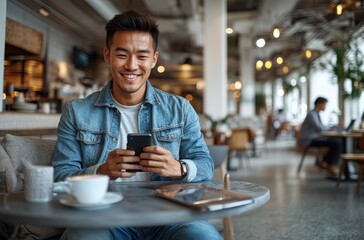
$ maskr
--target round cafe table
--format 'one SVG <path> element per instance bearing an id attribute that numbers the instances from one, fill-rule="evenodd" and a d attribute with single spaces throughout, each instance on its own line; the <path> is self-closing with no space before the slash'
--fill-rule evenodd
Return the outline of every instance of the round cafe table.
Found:
<path id="1" fill-rule="evenodd" d="M 104 209 L 94 210 L 83 210 L 77 209 L 61 204 L 59 201 L 67 196 L 64 194 L 60 194 L 54 197 L 51 202 L 43 203 L 33 203 L 25 201 L 23 192 L 19 192 L 3 195 L 0 204 L 0 221 L 12 223 L 22 223 L 67 228 L 67 239 L 107 239 L 109 236 L 109 230 L 111 227 L 124 226 L 152 226 L 183 222 L 201 219 L 209 219 L 222 218 L 228 216 L 239 215 L 258 208 L 267 203 L 270 197 L 270 191 L 266 187 L 251 183 L 239 181 L 230 181 L 231 190 L 252 196 L 254 202 L 248 205 L 213 211 L 197 211 L 179 204 L 154 196 L 154 189 L 150 188 L 151 186 L 165 184 L 170 182 L 141 182 L 123 183 L 111 182 L 109 186 L 109 191 L 122 193 L 124 197 L 123 200 Z M 218 181 L 203 182 L 203 184 L 219 188 L 223 188 L 223 183 Z"/>

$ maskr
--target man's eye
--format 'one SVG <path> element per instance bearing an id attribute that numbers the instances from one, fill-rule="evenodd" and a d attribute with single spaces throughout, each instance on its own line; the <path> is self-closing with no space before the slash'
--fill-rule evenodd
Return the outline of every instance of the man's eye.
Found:
<path id="1" fill-rule="evenodd" d="M 120 54 L 115 56 L 117 56 L 117 57 L 121 58 L 125 59 L 123 58 L 127 58 L 127 55 Z"/>
<path id="2" fill-rule="evenodd" d="M 145 55 L 142 55 L 138 57 L 141 59 L 147 59 L 149 57 Z"/>

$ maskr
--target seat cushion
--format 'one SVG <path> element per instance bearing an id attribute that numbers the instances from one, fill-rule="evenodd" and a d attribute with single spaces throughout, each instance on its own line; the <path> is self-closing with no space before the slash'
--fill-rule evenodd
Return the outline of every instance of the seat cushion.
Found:
<path id="1" fill-rule="evenodd" d="M 9 192 L 13 192 L 15 189 L 17 180 L 16 179 L 16 174 L 15 174 L 13 166 L 9 157 L 7 153 L 4 148 L 0 144 L 0 171 L 5 171 L 6 175 L 7 191 Z"/>
<path id="2" fill-rule="evenodd" d="M 25 164 L 29 163 L 35 165 L 51 165 L 53 155 L 56 141 L 54 140 L 25 137 L 17 136 L 6 134 L 3 139 L 2 144 L 4 149 L 9 157 L 11 161 L 16 178 L 16 182 L 15 187 L 11 187 L 13 191 L 18 191 L 23 190 L 24 182 L 23 169 Z"/>
<path id="3" fill-rule="evenodd" d="M 34 240 L 39 240 L 43 239 L 50 240 L 57 240 L 61 239 L 61 237 L 65 230 L 64 228 L 50 227 L 42 226 L 27 224 L 17 224 L 16 228 L 10 238 L 11 240 L 15 239 Z"/>

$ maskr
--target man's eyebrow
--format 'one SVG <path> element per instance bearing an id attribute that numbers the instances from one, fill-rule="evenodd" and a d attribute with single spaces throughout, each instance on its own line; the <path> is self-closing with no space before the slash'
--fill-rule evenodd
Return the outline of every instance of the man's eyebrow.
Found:
<path id="1" fill-rule="evenodd" d="M 118 47 L 114 50 L 117 51 L 123 51 L 128 52 L 128 50 L 124 48 L 120 47 Z"/>
<path id="2" fill-rule="evenodd" d="M 148 49 L 146 49 L 142 50 L 144 49 L 140 50 L 137 52 L 142 53 L 150 53 L 152 52 Z"/>
<path id="3" fill-rule="evenodd" d="M 128 50 L 124 48 L 120 47 L 118 47 L 114 50 L 117 52 L 118 51 L 128 52 Z M 148 49 L 141 49 L 143 50 L 138 50 L 138 53 L 150 53 L 152 52 Z"/>

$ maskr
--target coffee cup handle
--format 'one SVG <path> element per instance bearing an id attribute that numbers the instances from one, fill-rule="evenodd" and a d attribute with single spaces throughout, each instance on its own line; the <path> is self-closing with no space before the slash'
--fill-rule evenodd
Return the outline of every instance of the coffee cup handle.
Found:
<path id="1" fill-rule="evenodd" d="M 71 190 L 71 184 L 69 182 L 65 181 L 61 182 L 58 182 L 54 183 L 53 190 L 54 192 L 59 193 L 65 193 L 70 194 Z"/>
<path id="2" fill-rule="evenodd" d="M 65 192 L 68 194 L 72 193 L 71 192 L 71 183 L 66 181 L 64 185 Z"/>

